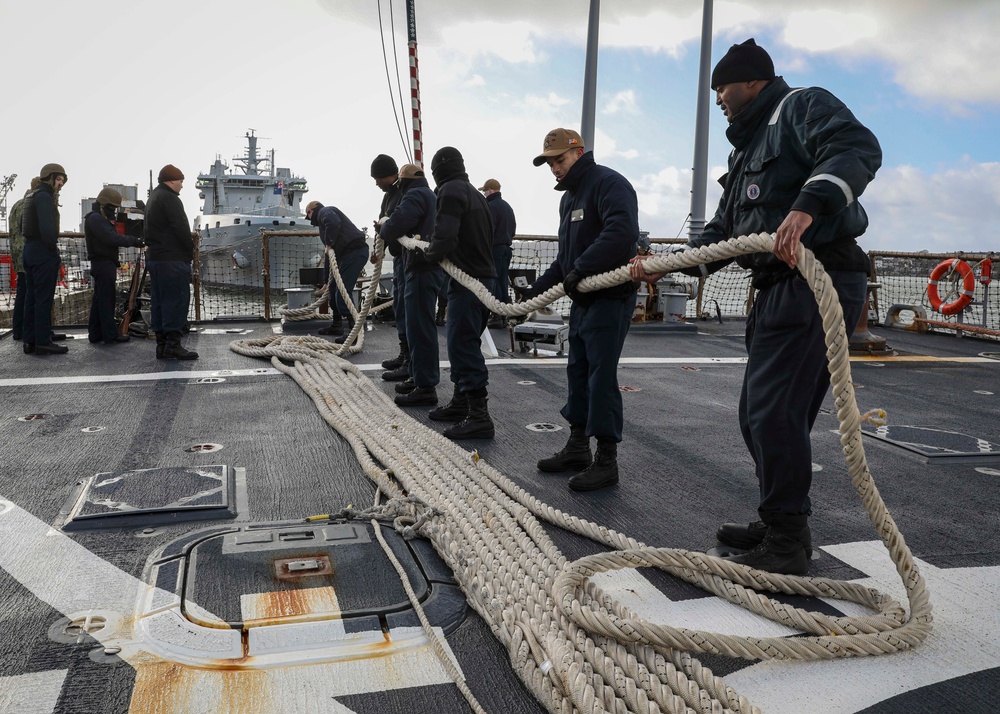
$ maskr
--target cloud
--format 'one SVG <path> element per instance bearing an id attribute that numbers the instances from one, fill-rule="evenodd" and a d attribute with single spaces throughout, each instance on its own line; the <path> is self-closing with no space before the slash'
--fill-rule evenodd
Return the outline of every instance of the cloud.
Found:
<path id="1" fill-rule="evenodd" d="M 966 161 L 959 165 L 931 173 L 906 165 L 882 169 L 861 199 L 871 220 L 869 231 L 861 240 L 866 249 L 906 251 L 922 248 L 932 252 L 977 251 L 997 250 L 996 226 L 1000 224 L 1000 162 L 977 163 Z"/>
<path id="2" fill-rule="evenodd" d="M 638 111 L 634 90 L 628 89 L 617 93 L 610 99 L 604 108 L 604 113 L 609 114 L 615 114 L 619 112 L 633 113 Z"/>

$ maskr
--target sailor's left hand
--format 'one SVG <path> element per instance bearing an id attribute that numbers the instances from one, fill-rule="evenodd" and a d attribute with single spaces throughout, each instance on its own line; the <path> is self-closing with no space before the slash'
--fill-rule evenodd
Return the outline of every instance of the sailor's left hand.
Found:
<path id="1" fill-rule="evenodd" d="M 797 251 L 803 234 L 811 225 L 814 219 L 811 215 L 802 211 L 792 210 L 785 218 L 775 233 L 775 241 L 773 253 L 791 268 L 795 268 L 797 264 Z"/>
<path id="2" fill-rule="evenodd" d="M 570 273 L 565 276 L 562 282 L 566 295 L 573 299 L 579 298 L 581 294 L 577 289 L 579 284 L 584 277 L 575 270 L 571 270 Z"/>

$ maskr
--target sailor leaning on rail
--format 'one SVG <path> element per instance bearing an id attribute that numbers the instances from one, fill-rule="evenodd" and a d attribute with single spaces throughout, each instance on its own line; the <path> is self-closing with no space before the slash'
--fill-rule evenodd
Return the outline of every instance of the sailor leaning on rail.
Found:
<path id="1" fill-rule="evenodd" d="M 881 165 L 881 149 L 875 136 L 835 96 L 820 88 L 790 89 L 782 77 L 776 77 L 769 54 L 751 39 L 730 49 L 713 70 L 712 81 L 717 103 L 730 121 L 726 134 L 733 146 L 726 175 L 720 179 L 724 189 L 716 214 L 692 246 L 706 245 L 750 233 L 775 232 L 774 254 L 752 254 L 737 258 L 737 263 L 752 270 L 752 283 L 758 292 L 745 326 L 748 360 L 739 403 L 739 419 L 743 437 L 753 459 L 759 484 L 759 520 L 748 524 L 727 523 L 718 528 L 717 537 L 724 546 L 748 550 L 731 556 L 730 560 L 775 573 L 806 574 L 812 547 L 807 518 L 811 513 L 810 491 L 812 472 L 810 432 L 830 384 L 821 318 L 812 291 L 796 269 L 796 252 L 800 242 L 813 251 L 830 276 L 838 294 L 848 336 L 858 322 L 865 300 L 869 260 L 855 239 L 866 231 L 868 218 L 857 200 Z M 632 277 L 652 282 L 662 276 L 645 274 L 642 256 L 632 261 Z"/>
<path id="2" fill-rule="evenodd" d="M 577 132 L 558 127 L 544 138 L 542 153 L 533 160 L 535 167 L 547 163 L 557 181 L 555 190 L 561 191 L 558 255 L 544 274 L 522 294 L 522 299 L 533 297 L 561 282 L 572 301 L 569 321 L 568 396 L 560 414 L 570 423 L 570 439 L 561 451 L 538 462 L 538 470 L 549 472 L 579 471 L 567 483 L 572 490 L 590 491 L 618 483 L 617 444 L 622 440 L 623 420 L 622 399 L 617 380 L 617 367 L 636 303 L 636 283 L 629 282 L 583 294 L 576 289 L 582 279 L 618 268 L 635 256 L 639 234 L 637 198 L 633 186 L 620 174 L 596 163 Z M 598 449 L 592 458 L 589 438 L 596 437 Z"/>

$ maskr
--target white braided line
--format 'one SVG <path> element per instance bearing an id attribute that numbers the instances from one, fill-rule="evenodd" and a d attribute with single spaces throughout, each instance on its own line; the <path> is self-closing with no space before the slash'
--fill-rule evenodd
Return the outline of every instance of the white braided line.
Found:
<path id="1" fill-rule="evenodd" d="M 930 605 L 924 581 L 876 489 L 866 465 L 848 359 L 848 345 L 839 303 L 828 276 L 809 250 L 799 248 L 799 267 L 815 293 L 823 320 L 842 441 L 852 481 L 900 573 L 907 591 L 911 614 L 885 594 L 844 581 L 769 574 L 692 551 L 649 547 L 616 531 L 559 511 L 535 498 L 492 467 L 400 411 L 385 394 L 321 339 L 276 337 L 232 342 L 234 352 L 268 358 L 310 394 L 324 419 L 350 442 L 366 474 L 393 500 L 407 493 L 441 512 L 418 528 L 450 566 L 472 605 L 507 648 L 514 669 L 549 712 L 613 712 L 742 713 L 759 711 L 686 652 L 705 651 L 758 659 L 821 659 L 879 654 L 910 648 L 926 638 L 931 626 Z M 626 567 L 659 567 L 759 614 L 813 635 L 805 638 L 747 638 L 654 625 L 636 617 L 588 580 L 593 573 Z M 772 249 L 772 235 L 754 235 L 646 261 L 651 273 Z M 877 612 L 862 618 L 832 617 L 788 607 L 753 590 L 849 599 Z M 617 550 L 568 563 L 544 532 L 539 518 Z M 580 289 L 603 287 L 606 276 L 596 276 Z"/>

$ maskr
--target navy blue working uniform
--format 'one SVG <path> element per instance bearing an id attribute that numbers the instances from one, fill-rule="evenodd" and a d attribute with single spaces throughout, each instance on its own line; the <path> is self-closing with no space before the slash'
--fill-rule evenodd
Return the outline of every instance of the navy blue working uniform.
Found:
<path id="1" fill-rule="evenodd" d="M 513 210 L 507 201 L 503 200 L 501 192 L 497 191 L 486 197 L 493 222 L 494 230 L 492 246 L 492 255 L 497 276 L 494 295 L 502 303 L 510 303 L 508 273 L 512 255 L 512 241 L 516 231 L 516 220 Z"/>
<path id="2" fill-rule="evenodd" d="M 732 145 L 727 176 L 723 177 L 724 192 L 715 215 L 692 245 L 704 245 L 747 234 L 776 231 L 791 209 L 811 214 L 813 222 L 801 237 L 802 245 L 811 249 L 830 275 L 839 297 L 849 335 L 863 312 L 869 262 L 855 239 L 866 231 L 869 218 L 857 200 L 882 164 L 878 141 L 835 96 L 820 88 L 790 89 L 784 79 L 776 76 L 733 119 L 726 133 Z M 754 464 L 760 488 L 759 514 L 765 524 L 800 523 L 811 510 L 809 495 L 812 473 L 810 432 L 830 384 L 822 324 L 816 301 L 804 278 L 770 252 L 737 257 L 738 264 L 752 270 L 752 284 L 759 291 L 747 320 L 745 336 L 748 360 L 739 403 L 740 428 Z"/>
<path id="3" fill-rule="evenodd" d="M 139 239 L 118 233 L 110 218 L 101 212 L 99 204 L 94 203 L 94 209 L 85 216 L 84 227 L 88 258 L 91 264 L 90 273 L 93 280 L 93 293 L 88 325 L 88 337 L 90 342 L 115 343 L 118 336 L 114 313 L 117 276 L 117 270 L 119 266 L 119 247 L 138 247 L 143 244 Z"/>
<path id="4" fill-rule="evenodd" d="M 318 227 L 321 239 L 326 246 L 332 249 L 336 258 L 340 277 L 349 294 L 354 288 L 358 278 L 369 256 L 368 248 L 363 232 L 339 209 L 333 206 L 325 206 L 317 201 L 312 210 L 310 221 L 313 225 Z M 330 285 L 330 305 L 335 308 L 334 323 L 351 317 L 351 312 L 334 281 L 330 279 L 328 261 L 326 261 L 326 278 Z"/>
<path id="5" fill-rule="evenodd" d="M 53 185 L 43 180 L 25 200 L 22 217 L 22 230 L 25 240 L 23 255 L 25 274 L 25 296 L 22 338 L 26 349 L 34 349 L 37 345 L 50 346 L 52 333 L 51 314 L 61 263 L 57 242 L 59 230 L 59 213 Z"/>
<path id="6" fill-rule="evenodd" d="M 621 174 L 594 161 L 593 152 L 585 152 L 575 163 L 554 189 L 565 192 L 560 203 L 559 245 L 557 257 L 542 276 L 532 285 L 532 293 L 539 294 L 564 280 L 572 271 L 585 278 L 619 268 L 635 256 L 639 234 L 637 198 L 633 187 Z M 619 444 L 623 431 L 623 405 L 617 379 L 617 367 L 636 304 L 636 283 L 626 282 L 615 286 L 587 293 L 573 292 L 569 322 L 568 397 L 561 414 L 572 425 L 586 425 L 586 436 Z"/>
<path id="7" fill-rule="evenodd" d="M 409 372 L 416 388 L 435 388 L 440 380 L 438 337 L 435 321 L 437 298 L 444 281 L 444 273 L 438 264 L 430 261 L 420 254 L 402 251 L 402 255 L 406 255 L 403 303 L 405 303 L 405 331 L 409 352 Z M 388 246 L 401 249 L 397 239 L 406 235 L 418 235 L 424 240 L 429 240 L 434 233 L 436 206 L 436 198 L 425 177 L 419 176 L 412 178 L 400 178 L 398 185 L 401 197 L 388 219 L 381 227 L 380 234 Z"/>
<path id="8" fill-rule="evenodd" d="M 170 186 L 161 181 L 153 190 L 147 203 L 144 216 L 144 237 L 148 247 L 146 254 L 147 265 L 151 280 L 150 290 L 151 304 L 151 327 L 155 333 L 179 344 L 182 333 L 186 326 L 190 304 L 191 267 L 193 259 L 194 241 L 180 197 Z"/>
<path id="9" fill-rule="evenodd" d="M 436 214 L 434 234 L 426 253 L 428 259 L 436 263 L 446 257 L 492 292 L 496 275 L 492 257 L 493 225 L 485 197 L 469 182 L 462 156 L 457 149 L 446 147 L 436 152 L 431 171 L 436 183 Z M 451 280 L 448 292 L 446 335 L 452 380 L 460 392 L 472 395 L 485 393 L 488 383 L 488 372 L 481 349 L 481 336 L 487 324 L 490 313 L 474 294 L 455 280 Z"/>

